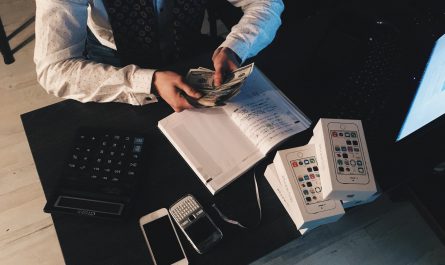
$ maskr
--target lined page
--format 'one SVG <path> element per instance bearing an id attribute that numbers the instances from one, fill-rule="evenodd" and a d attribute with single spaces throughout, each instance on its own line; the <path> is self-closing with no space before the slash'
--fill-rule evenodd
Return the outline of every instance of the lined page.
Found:
<path id="1" fill-rule="evenodd" d="M 256 67 L 253 72 L 241 89 L 241 93 L 223 108 L 229 116 L 245 135 L 264 155 L 276 145 L 289 137 L 306 129 L 310 126 L 310 122 L 303 113 L 262 74 Z"/>

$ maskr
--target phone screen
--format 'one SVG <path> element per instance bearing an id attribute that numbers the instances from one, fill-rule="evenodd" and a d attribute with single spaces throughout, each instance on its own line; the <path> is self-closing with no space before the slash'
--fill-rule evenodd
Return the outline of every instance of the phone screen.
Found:
<path id="1" fill-rule="evenodd" d="M 144 232 L 145 232 L 155 259 L 158 265 L 169 265 L 185 258 L 175 233 L 173 229 L 172 224 L 168 216 L 165 216 L 143 225 Z"/>
<path id="2" fill-rule="evenodd" d="M 184 229 L 190 238 L 195 244 L 199 245 L 210 237 L 216 232 L 218 232 L 214 226 L 207 217 L 201 217 L 194 221 L 192 225 L 189 226 Z"/>

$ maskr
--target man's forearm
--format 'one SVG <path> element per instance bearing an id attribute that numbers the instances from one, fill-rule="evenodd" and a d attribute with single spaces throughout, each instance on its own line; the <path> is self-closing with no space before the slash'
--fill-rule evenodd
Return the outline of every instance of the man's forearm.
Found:
<path id="1" fill-rule="evenodd" d="M 87 15 L 88 1 L 70 1 L 36 0 L 36 41 L 34 58 L 39 83 L 50 93 L 60 97 L 74 99 L 84 102 L 89 101 L 104 102 L 115 101 L 139 105 L 157 101 L 155 97 L 150 99 L 151 82 L 153 70 L 141 69 L 135 65 L 119 68 L 86 60 L 83 56 L 87 31 Z"/>
<path id="2" fill-rule="evenodd" d="M 237 25 L 232 28 L 226 39 L 220 46 L 229 48 L 235 52 L 240 57 L 242 61 L 257 54 L 261 50 L 271 43 L 281 23 L 280 16 L 284 9 L 284 3 L 280 0 L 229 0 L 234 6 L 241 7 L 243 10 L 244 14 Z"/>

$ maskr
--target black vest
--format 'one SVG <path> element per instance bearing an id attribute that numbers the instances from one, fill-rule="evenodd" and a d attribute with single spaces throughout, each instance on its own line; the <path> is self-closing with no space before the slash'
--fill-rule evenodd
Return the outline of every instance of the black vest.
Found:
<path id="1" fill-rule="evenodd" d="M 122 65 L 135 64 L 141 67 L 148 68 L 158 68 L 177 60 L 192 55 L 201 40 L 201 28 L 204 16 L 204 12 L 207 6 L 207 0 L 163 0 L 166 1 L 172 1 L 170 11 L 172 14 L 166 24 L 167 31 L 160 32 L 157 17 L 152 0 L 103 0 L 109 19 L 113 33 L 118 55 L 119 55 Z M 169 45 L 161 45 L 161 33 L 163 42 Z"/>

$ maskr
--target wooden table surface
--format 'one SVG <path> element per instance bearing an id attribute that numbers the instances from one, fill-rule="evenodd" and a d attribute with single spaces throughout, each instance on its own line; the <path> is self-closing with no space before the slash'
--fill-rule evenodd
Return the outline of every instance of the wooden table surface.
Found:
<path id="1" fill-rule="evenodd" d="M 50 215 L 43 213 L 42 208 L 46 202 L 20 119 L 20 114 L 60 101 L 59 99 L 47 94 L 36 81 L 35 66 L 32 59 L 34 46 L 34 41 L 15 54 L 16 62 L 10 65 L 0 64 L 0 121 L 0 259 L 0 264 L 5 265 L 38 264 L 57 265 L 64 264 L 64 262 Z M 0 12 L 7 34 L 11 32 L 34 14 L 35 4 L 33 0 L 18 0 L 14 1 L 0 1 Z M 34 32 L 33 24 L 11 40 L 11 46 L 14 47 Z"/>

